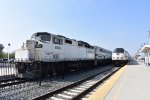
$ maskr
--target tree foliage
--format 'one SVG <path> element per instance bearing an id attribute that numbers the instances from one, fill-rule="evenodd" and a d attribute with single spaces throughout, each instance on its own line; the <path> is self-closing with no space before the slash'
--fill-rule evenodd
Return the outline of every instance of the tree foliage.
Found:
<path id="1" fill-rule="evenodd" d="M 8 58 L 8 53 L 3 52 L 4 47 L 3 44 L 0 44 L 0 59 L 4 58 Z M 11 52 L 13 53 L 9 53 L 9 58 L 10 58 L 14 59 L 15 57 L 15 52 Z M 9 46 L 11 45 L 9 44 L 8 44 Z"/>
<path id="2" fill-rule="evenodd" d="M 8 53 L 3 52 L 1 53 L 0 54 L 0 58 L 2 59 L 3 58 L 7 58 L 8 57 Z M 9 54 L 9 58 L 10 58 L 14 59 L 15 57 L 15 53 L 14 52 Z"/>

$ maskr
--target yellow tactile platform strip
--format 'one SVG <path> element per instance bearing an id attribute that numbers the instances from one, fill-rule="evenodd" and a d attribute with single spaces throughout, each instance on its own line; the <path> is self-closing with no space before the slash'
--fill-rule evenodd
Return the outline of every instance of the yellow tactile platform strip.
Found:
<path id="1" fill-rule="evenodd" d="M 125 70 L 127 66 L 122 67 L 119 71 L 118 71 L 110 78 L 98 89 L 95 91 L 97 92 L 95 92 L 90 96 L 89 97 L 87 100 L 104 100 L 107 95 L 112 88 L 115 84 L 119 78 Z"/>

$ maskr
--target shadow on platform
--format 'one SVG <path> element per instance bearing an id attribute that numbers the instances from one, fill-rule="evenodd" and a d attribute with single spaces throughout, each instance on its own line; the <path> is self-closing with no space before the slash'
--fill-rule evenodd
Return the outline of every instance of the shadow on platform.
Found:
<path id="1" fill-rule="evenodd" d="M 130 61 L 127 65 L 139 65 L 139 63 L 135 60 L 134 59 Z"/>

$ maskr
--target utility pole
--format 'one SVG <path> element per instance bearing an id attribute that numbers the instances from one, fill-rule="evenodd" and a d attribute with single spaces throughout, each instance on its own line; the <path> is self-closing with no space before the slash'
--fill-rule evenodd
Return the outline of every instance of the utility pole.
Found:
<path id="1" fill-rule="evenodd" d="M 0 53 L 2 53 L 4 48 L 3 44 L 0 44 Z"/>
<path id="2" fill-rule="evenodd" d="M 8 62 L 9 60 L 9 55 L 10 43 L 8 43 Z"/>
<path id="3" fill-rule="evenodd" d="M 150 31 L 148 31 L 148 37 L 150 37 Z"/>

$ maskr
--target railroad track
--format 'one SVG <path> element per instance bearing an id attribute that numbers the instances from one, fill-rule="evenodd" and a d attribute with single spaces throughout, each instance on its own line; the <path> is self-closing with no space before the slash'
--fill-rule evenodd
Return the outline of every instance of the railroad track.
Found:
<path id="1" fill-rule="evenodd" d="M 0 88 L 3 88 L 9 86 L 16 85 L 22 83 L 26 83 L 24 82 L 32 81 L 27 79 L 21 78 L 12 78 L 14 79 L 1 80 L 0 83 Z"/>
<path id="2" fill-rule="evenodd" d="M 10 78 L 12 79 L 8 79 L 0 80 L 0 84 L 3 83 L 16 80 L 19 80 L 21 78 Z"/>
<path id="3" fill-rule="evenodd" d="M 112 69 L 114 68 L 111 68 L 107 70 L 94 75 L 79 81 L 72 84 L 64 87 L 52 92 L 36 97 L 31 100 L 78 100 L 82 98 L 84 96 L 90 92 L 106 80 L 117 71 L 119 70 L 119 68 L 114 70 Z"/>

